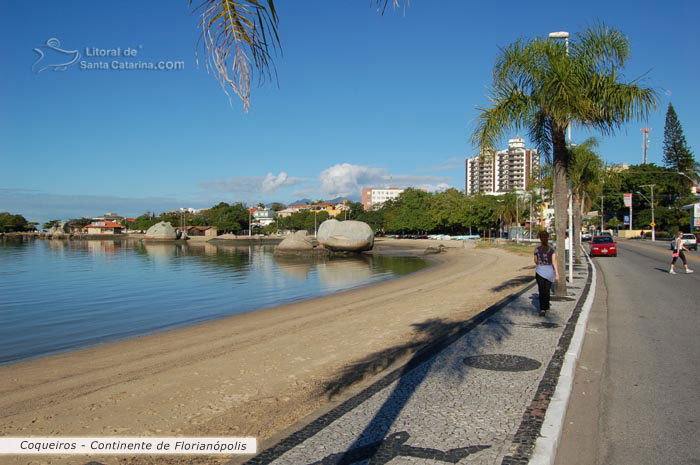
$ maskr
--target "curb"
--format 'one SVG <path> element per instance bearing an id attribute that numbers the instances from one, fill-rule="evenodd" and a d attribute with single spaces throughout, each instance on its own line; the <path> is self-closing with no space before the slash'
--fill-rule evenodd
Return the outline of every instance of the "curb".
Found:
<path id="1" fill-rule="evenodd" d="M 587 295 L 579 318 L 561 369 L 556 388 L 548 406 L 540 432 L 540 436 L 536 441 L 532 457 L 528 465 L 554 465 L 557 449 L 561 438 L 569 399 L 573 388 L 573 382 L 578 359 L 582 349 L 589 316 L 595 296 L 595 292 L 597 279 L 595 266 L 589 256 L 583 251 L 590 265 L 592 276 L 590 289 Z"/>

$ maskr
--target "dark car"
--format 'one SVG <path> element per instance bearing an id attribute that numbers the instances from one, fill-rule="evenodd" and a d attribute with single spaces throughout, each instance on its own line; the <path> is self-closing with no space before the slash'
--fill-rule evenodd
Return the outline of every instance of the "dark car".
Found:
<path id="1" fill-rule="evenodd" d="M 612 237 L 608 236 L 596 236 L 592 238 L 590 246 L 590 254 L 592 257 L 597 256 L 617 256 L 617 251 L 616 244 Z"/>

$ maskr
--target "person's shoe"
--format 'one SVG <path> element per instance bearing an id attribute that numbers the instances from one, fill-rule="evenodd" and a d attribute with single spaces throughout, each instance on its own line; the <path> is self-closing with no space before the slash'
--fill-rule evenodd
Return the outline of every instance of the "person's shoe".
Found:
<path id="1" fill-rule="evenodd" d="M 540 310 L 539 315 L 541 316 L 545 316 L 546 314 L 546 310 Z"/>
<path id="2" fill-rule="evenodd" d="M 671 274 L 676 274 L 676 272 L 672 269 L 668 272 Z"/>
<path id="3" fill-rule="evenodd" d="M 694 271 L 690 269 L 686 269 L 686 273 L 689 274 L 689 273 L 693 273 Z"/>

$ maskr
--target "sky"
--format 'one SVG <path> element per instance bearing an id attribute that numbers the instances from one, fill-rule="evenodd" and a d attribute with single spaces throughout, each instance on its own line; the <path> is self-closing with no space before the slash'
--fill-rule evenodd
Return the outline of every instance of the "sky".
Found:
<path id="1" fill-rule="evenodd" d="M 82 0 L 67 2 L 10 0 L 0 3 L 0 167 L 0 210 L 21 214 L 33 221 L 100 215 L 109 211 L 129 216 L 184 207 L 205 208 L 221 201 L 251 203 L 359 196 L 363 187 L 416 187 L 432 190 L 465 187 L 464 159 L 477 154 L 470 141 L 480 107 L 487 105 L 492 68 L 500 49 L 514 41 L 564 30 L 574 34 L 599 21 L 621 30 L 630 39 L 631 55 L 622 77 L 627 81 L 637 79 L 658 92 L 658 107 L 647 122 L 630 122 L 612 136 L 601 137 L 600 153 L 607 163 L 642 163 L 642 127 L 651 127 L 648 161 L 661 164 L 664 119 L 669 102 L 673 103 L 692 151 L 700 151 L 700 94 L 698 90 L 700 31 L 696 26 L 700 4 L 691 0 L 554 2 L 483 2 L 411 0 L 407 8 L 389 9 L 382 15 L 367 2 L 312 0 L 301 2 L 277 0 L 281 52 L 273 55 L 278 79 L 253 85 L 248 113 L 237 98 L 230 100 L 197 56 L 202 56 L 197 15 L 187 0 L 169 0 L 97 2 Z M 116 58 L 88 56 L 93 49 L 121 49 L 120 62 L 182 62 L 182 70 L 84 69 L 94 63 Z M 79 60 L 61 69 L 49 66 L 68 62 L 77 55 L 56 50 L 81 53 Z M 574 143 L 596 134 L 574 129 Z M 508 138 L 527 135 L 524 131 L 505 135 L 500 146 L 505 148 Z"/>

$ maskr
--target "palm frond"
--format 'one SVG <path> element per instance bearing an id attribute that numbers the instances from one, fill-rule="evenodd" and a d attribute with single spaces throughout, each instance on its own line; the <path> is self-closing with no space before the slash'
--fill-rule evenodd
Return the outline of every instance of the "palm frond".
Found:
<path id="1" fill-rule="evenodd" d="M 540 154 L 544 156 L 547 163 L 552 163 L 552 141 L 551 134 L 552 128 L 551 121 L 546 112 L 541 110 L 536 112 L 534 116 L 528 123 L 529 133 L 529 137 L 536 145 Z"/>
<path id="2" fill-rule="evenodd" d="M 507 85 L 502 85 L 492 90 L 490 99 L 493 105 L 488 108 L 478 108 L 480 113 L 476 129 L 472 138 L 473 145 L 478 149 L 480 154 L 492 151 L 500 138 L 507 129 L 511 128 L 516 130 L 526 124 L 534 110 L 534 103 L 531 97 L 523 92 L 521 88 L 514 82 Z"/>
<path id="3" fill-rule="evenodd" d="M 555 53 L 565 54 L 565 50 L 557 48 L 558 44 L 536 39 L 527 42 L 520 40 L 513 43 L 507 47 L 502 49 L 495 63 L 493 73 L 493 82 L 495 87 L 510 82 L 516 82 L 521 89 L 530 90 L 537 82 L 541 81 L 548 68 L 548 56 Z"/>
<path id="4" fill-rule="evenodd" d="M 592 67 L 596 72 L 601 73 L 608 71 L 614 68 L 620 68 L 624 66 L 630 54 L 630 50 L 629 41 L 626 36 L 616 29 L 607 26 L 601 23 L 598 23 L 577 34 L 572 42 L 570 49 L 571 56 L 578 62 Z"/>
<path id="5" fill-rule="evenodd" d="M 595 103 L 590 108 L 590 113 L 581 115 L 584 122 L 593 126 L 605 135 L 613 133 L 625 123 L 634 120 L 646 121 L 650 113 L 656 108 L 657 96 L 653 89 L 641 87 L 634 83 L 622 83 L 617 81 L 614 76 L 592 75 L 588 81 L 585 91 L 587 100 Z"/>
<path id="6" fill-rule="evenodd" d="M 280 42 L 276 27 L 279 21 L 273 0 L 205 0 L 192 10 L 200 15 L 200 41 L 205 49 L 207 72 L 213 72 L 226 94 L 230 97 L 229 90 L 241 97 L 246 112 L 250 104 L 250 84 L 252 76 L 257 72 L 259 83 L 276 75 L 273 60 L 270 52 L 280 48 Z M 191 6 L 194 0 L 190 0 Z"/>

